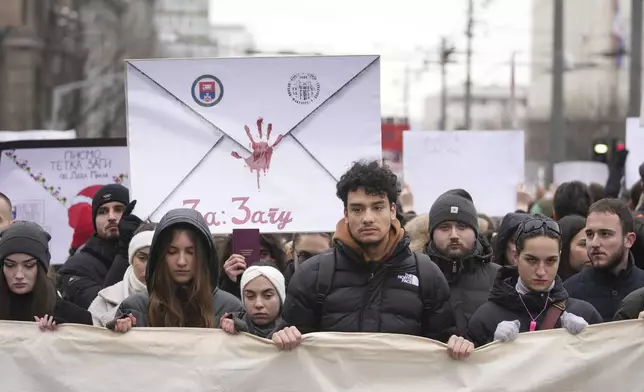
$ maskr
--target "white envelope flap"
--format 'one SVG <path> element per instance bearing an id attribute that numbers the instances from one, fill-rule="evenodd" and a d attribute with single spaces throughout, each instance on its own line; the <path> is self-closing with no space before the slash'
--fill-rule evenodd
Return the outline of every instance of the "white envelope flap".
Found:
<path id="1" fill-rule="evenodd" d="M 336 94 L 352 85 L 354 78 L 379 59 L 378 55 L 360 56 L 296 57 L 254 58 L 188 59 L 166 60 L 162 61 L 134 60 L 129 63 L 155 82 L 170 94 L 220 129 L 245 149 L 244 153 L 251 153 L 250 139 L 247 130 L 255 140 L 266 139 L 268 132 L 267 126 L 271 124 L 273 142 L 280 135 L 284 136 Z M 258 118 L 264 119 L 261 135 L 257 125 Z"/>
<path id="2" fill-rule="evenodd" d="M 131 65 L 127 63 L 128 131 L 128 146 L 137 146 L 136 153 L 130 148 L 130 173 L 132 186 L 132 198 L 137 199 L 144 189 L 154 189 L 154 192 L 145 192 L 146 203 L 138 203 L 136 213 L 142 218 L 148 218 L 177 188 L 189 174 L 207 155 L 223 137 L 223 133 L 207 121 L 197 115 L 183 103 L 164 91 L 162 87 Z M 136 128 L 136 132 L 129 131 Z"/>
<path id="3" fill-rule="evenodd" d="M 351 84 L 330 97 L 326 103 L 307 118 L 292 131 L 291 135 L 324 170 L 337 181 L 357 157 L 367 160 L 381 160 L 381 120 L 372 113 L 380 111 L 379 66 L 379 58 L 368 67 L 353 79 Z M 334 148 L 328 148 L 330 140 Z"/>

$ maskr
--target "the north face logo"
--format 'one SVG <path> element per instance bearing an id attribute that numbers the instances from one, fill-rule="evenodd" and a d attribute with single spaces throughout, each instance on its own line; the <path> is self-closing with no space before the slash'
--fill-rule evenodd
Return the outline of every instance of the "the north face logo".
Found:
<path id="1" fill-rule="evenodd" d="M 398 275 L 398 279 L 403 283 L 410 284 L 418 287 L 419 285 L 419 280 L 417 276 L 412 274 L 406 273 L 403 275 Z"/>
<path id="2" fill-rule="evenodd" d="M 451 206 L 450 211 L 450 213 L 455 214 L 457 214 L 459 210 L 460 209 L 456 206 Z"/>

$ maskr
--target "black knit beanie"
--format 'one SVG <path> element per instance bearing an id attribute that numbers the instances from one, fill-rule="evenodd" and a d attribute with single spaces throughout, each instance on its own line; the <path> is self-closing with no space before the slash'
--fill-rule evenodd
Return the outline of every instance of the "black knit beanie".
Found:
<path id="1" fill-rule="evenodd" d="M 110 184 L 104 186 L 97 191 L 92 201 L 92 218 L 95 232 L 96 230 L 96 218 L 99 208 L 103 205 L 112 202 L 119 202 L 125 205 L 129 204 L 129 190 L 121 184 Z"/>
<path id="2" fill-rule="evenodd" d="M 462 223 L 472 228 L 477 236 L 479 231 L 478 226 L 478 221 L 477 212 L 472 202 L 468 199 L 463 197 L 456 193 L 445 193 L 438 198 L 431 207 L 429 214 L 429 234 L 431 239 L 433 235 L 433 231 L 441 224 L 448 221 L 453 221 Z"/>
<path id="3" fill-rule="evenodd" d="M 0 260 L 4 260 L 7 256 L 18 253 L 22 253 L 34 256 L 46 272 L 48 270 L 51 259 L 49 248 L 49 242 L 51 237 L 42 227 L 35 223 L 24 221 L 16 221 L 0 234 Z"/>
<path id="4" fill-rule="evenodd" d="M 460 188 L 455 188 L 457 189 L 452 189 L 447 191 L 440 196 L 439 197 L 452 194 L 453 195 L 455 195 L 460 196 L 468 200 L 473 203 L 473 199 L 470 193 L 465 190 Z"/>

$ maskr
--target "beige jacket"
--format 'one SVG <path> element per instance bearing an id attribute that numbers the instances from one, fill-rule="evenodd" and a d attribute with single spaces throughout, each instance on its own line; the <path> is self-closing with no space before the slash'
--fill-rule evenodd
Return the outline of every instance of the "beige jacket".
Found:
<path id="1" fill-rule="evenodd" d="M 105 327 L 107 323 L 113 320 L 120 304 L 130 295 L 127 281 L 123 280 L 98 292 L 98 295 L 91 304 L 88 310 L 92 315 L 93 323 L 94 326 Z"/>

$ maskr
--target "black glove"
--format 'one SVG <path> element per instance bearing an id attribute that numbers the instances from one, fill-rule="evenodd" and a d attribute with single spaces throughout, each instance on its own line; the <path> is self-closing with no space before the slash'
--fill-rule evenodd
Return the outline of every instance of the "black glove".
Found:
<path id="1" fill-rule="evenodd" d="M 131 214 L 137 202 L 135 199 L 128 204 L 118 224 L 119 232 L 119 253 L 124 256 L 127 261 L 128 259 L 128 249 L 135 232 L 143 221 L 138 216 Z"/>
<path id="2" fill-rule="evenodd" d="M 623 150 L 621 151 L 617 151 L 613 157 L 611 162 L 613 167 L 617 169 L 622 170 L 625 168 L 626 161 L 629 151 L 627 150 Z"/>

